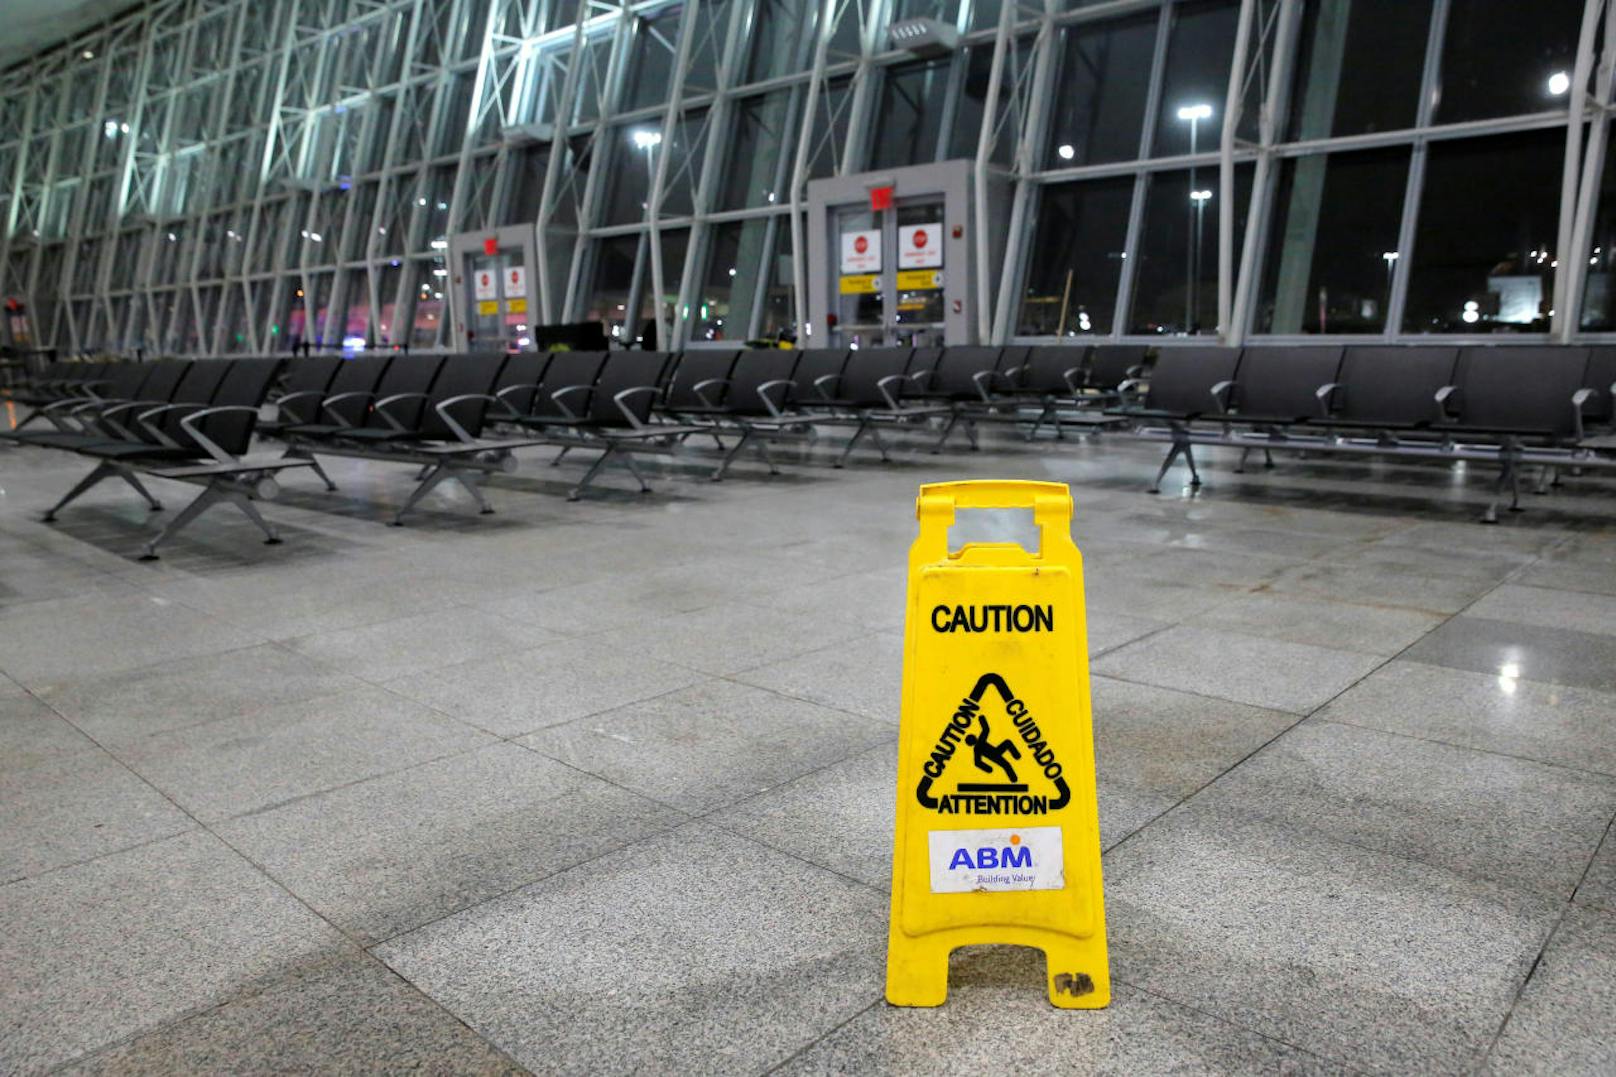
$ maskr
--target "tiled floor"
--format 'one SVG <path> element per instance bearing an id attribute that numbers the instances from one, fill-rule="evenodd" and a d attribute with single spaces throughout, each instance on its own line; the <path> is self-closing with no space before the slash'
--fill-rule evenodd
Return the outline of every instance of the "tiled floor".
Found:
<path id="1" fill-rule="evenodd" d="M 36 516 L 81 470 L 71 458 L 0 448 L 0 1072 L 769 1072 L 1616 1073 L 1616 486 L 1583 479 L 1491 529 L 1470 522 L 1487 499 L 1486 475 L 1299 461 L 1239 477 L 1214 453 L 1205 490 L 1144 495 L 1156 451 L 1114 439 L 1030 446 L 998 439 L 984 453 L 828 469 L 822 452 L 772 481 L 744 468 L 722 486 L 664 469 L 652 498 L 612 490 L 577 505 L 559 497 L 577 465 L 551 470 L 540 452 L 489 487 L 500 513 L 481 518 L 448 489 L 404 530 L 382 524 L 410 486 L 406 469 L 338 464 L 339 495 L 294 477 L 270 512 L 289 541 L 271 549 L 227 509 L 209 515 L 155 565 L 130 559 L 158 519 L 108 485 L 44 527 Z M 1115 998 L 1104 1013 L 1051 1010 L 1038 955 L 994 947 L 955 954 L 950 1002 L 938 1012 L 888 1009 L 882 995 L 906 552 L 919 482 L 990 475 L 1070 481 L 1087 569 L 1101 817 Z"/>

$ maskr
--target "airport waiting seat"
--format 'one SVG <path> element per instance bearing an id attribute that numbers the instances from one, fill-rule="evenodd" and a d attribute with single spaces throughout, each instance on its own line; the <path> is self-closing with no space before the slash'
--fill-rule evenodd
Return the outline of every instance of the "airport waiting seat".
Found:
<path id="1" fill-rule="evenodd" d="M 258 511 L 255 501 L 272 499 L 278 492 L 277 475 L 288 469 L 307 465 L 306 461 L 249 457 L 248 453 L 259 411 L 284 360 L 278 357 L 196 361 L 160 365 L 142 388 L 148 392 L 160 372 L 180 370 L 164 403 L 132 402 L 115 424 L 129 435 L 73 444 L 70 450 L 97 461 L 96 466 L 43 516 L 52 523 L 63 508 L 106 478 L 121 477 L 140 493 L 154 510 L 162 507 L 138 479 L 140 474 L 203 486 L 202 492 L 144 547 L 144 559 L 156 559 L 158 547 L 183 529 L 210 506 L 222 501 L 234 504 L 265 533 L 267 543 L 279 543 L 279 536 Z"/>
<path id="2" fill-rule="evenodd" d="M 756 450 L 772 476 L 779 473 L 768 445 L 782 436 L 810 433 L 816 417 L 794 410 L 795 398 L 798 388 L 795 376 L 805 352 L 787 349 L 744 350 L 738 357 L 724 385 L 706 384 L 701 391 L 710 398 L 714 389 L 722 388 L 724 397 L 704 416 L 720 431 L 739 435 L 709 477 L 712 482 L 721 481 L 743 449 L 750 445 Z"/>
<path id="3" fill-rule="evenodd" d="M 669 377 L 666 392 L 657 407 L 676 422 L 687 423 L 722 412 L 728 380 L 741 353 L 739 349 L 704 349 L 687 350 L 679 357 Z"/>
<path id="4" fill-rule="evenodd" d="M 1420 346 L 1407 347 L 1389 346 L 1349 346 L 1343 355 L 1338 381 L 1329 386 L 1330 426 L 1338 428 L 1413 431 L 1423 430 L 1442 418 L 1442 408 L 1437 402 L 1437 393 L 1453 383 L 1459 348 L 1452 346 Z"/>
<path id="5" fill-rule="evenodd" d="M 1585 426 L 1591 430 L 1608 429 L 1616 420 L 1616 346 L 1606 345 L 1597 345 L 1589 348 L 1589 357 L 1583 380 L 1582 387 L 1588 390 L 1582 406 Z"/>
<path id="6" fill-rule="evenodd" d="M 29 445 L 65 447 L 121 435 L 117 427 L 107 428 L 100 423 L 103 413 L 112 406 L 130 403 L 140 399 L 142 388 L 159 363 L 125 363 L 114 364 L 105 374 L 97 387 L 80 395 L 68 396 L 40 406 L 36 414 L 50 421 L 52 428 L 45 430 L 25 430 L 21 427 L 0 434 L 0 439 Z"/>

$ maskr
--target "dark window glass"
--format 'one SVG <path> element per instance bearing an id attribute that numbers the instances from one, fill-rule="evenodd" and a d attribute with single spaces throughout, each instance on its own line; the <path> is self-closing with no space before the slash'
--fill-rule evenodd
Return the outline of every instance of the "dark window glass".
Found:
<path id="1" fill-rule="evenodd" d="M 1320 0 L 1307 4 L 1298 38 L 1299 53 L 1293 92 L 1290 137 L 1299 140 L 1358 134 L 1411 127 L 1416 123 L 1419 91 L 1431 13 L 1431 0 Z"/>
<path id="2" fill-rule="evenodd" d="M 956 25 L 960 5 L 959 0 L 893 0 L 891 21 L 895 22 L 911 18 L 928 17 L 949 25 Z"/>
<path id="3" fill-rule="evenodd" d="M 613 340 L 621 340 L 627 318 L 627 308 L 641 236 L 636 234 L 608 238 L 600 241 L 596 249 L 594 279 L 585 316 L 587 320 L 604 322 Z"/>
<path id="4" fill-rule="evenodd" d="M 1135 179 L 1130 176 L 1094 181 L 1052 185 L 1043 190 L 1034 232 L 1039 240 L 1033 247 L 1017 330 L 1021 335 L 1068 335 L 1089 332 L 1103 334 L 1111 332 L 1118 283 L 1124 264 L 1125 241 Z"/>
<path id="5" fill-rule="evenodd" d="M 1583 8 L 1582 0 L 1538 0 L 1504 3 L 1493 0 L 1454 0 L 1447 21 L 1440 73 L 1440 88 L 1434 121 L 1444 123 L 1565 108 Z"/>
<path id="6" fill-rule="evenodd" d="M 664 326 L 669 329 L 673 328 L 675 307 L 682 278 L 690 233 L 687 228 L 661 230 L 663 290 L 661 305 L 661 314 Z M 657 329 L 653 321 L 657 308 L 652 259 L 648 247 L 643 266 L 640 294 L 639 316 L 636 328 L 637 341 L 648 350 L 668 347 L 667 341 L 656 340 Z"/>
<path id="7" fill-rule="evenodd" d="M 1153 13 L 1125 19 L 1067 29 L 1061 54 L 1059 86 L 1046 164 L 1053 169 L 1137 158 L 1139 152 L 1158 17 Z"/>
<path id="8" fill-rule="evenodd" d="M 1607 151 L 1592 233 L 1592 243 L 1584 286 L 1581 325 L 1582 329 L 1606 331 L 1616 329 L 1616 155 Z"/>
<path id="9" fill-rule="evenodd" d="M 814 105 L 813 130 L 810 142 L 809 178 L 821 178 L 835 174 L 843 161 L 848 128 L 849 94 L 849 78 L 843 77 L 826 83 Z"/>
<path id="10" fill-rule="evenodd" d="M 812 48 L 813 35 L 807 32 L 814 5 L 806 0 L 759 0 L 755 8 L 750 35 L 752 44 L 744 76 L 744 82 L 753 82 L 795 72 L 805 67 Z"/>
<path id="11" fill-rule="evenodd" d="M 770 221 L 761 218 L 740 222 L 732 222 L 715 226 L 708 264 L 697 310 L 692 311 L 692 340 L 744 340 L 759 282 L 758 275 L 764 259 Z"/>
<path id="12" fill-rule="evenodd" d="M 703 108 L 688 112 L 674 125 L 666 163 L 661 211 L 663 217 L 683 215 L 693 212 L 694 191 L 704 164 L 707 140 L 707 109 Z M 660 153 L 664 146 L 657 146 L 652 153 Z"/>
<path id="13" fill-rule="evenodd" d="M 1257 317 L 1258 331 L 1284 334 L 1380 332 L 1383 328 L 1396 252 L 1410 151 L 1406 146 L 1386 149 L 1288 159 L 1281 165 L 1264 268 L 1263 301 Z"/>
<path id="14" fill-rule="evenodd" d="M 1217 328 L 1217 287 L 1220 179 L 1215 167 L 1196 170 L 1153 174 L 1147 178 L 1147 192 L 1129 328 L 1132 333 L 1214 333 Z M 1250 165 L 1236 168 L 1235 234 L 1233 240 L 1237 263 L 1249 200 L 1252 169 Z"/>
<path id="15" fill-rule="evenodd" d="M 948 154 L 950 158 L 974 158 L 977 152 L 990 80 L 993 54 L 993 44 L 986 43 L 967 48 L 966 68 L 956 109 Z M 1013 158 L 1017 129 L 1014 119 L 1007 122 L 1005 118 L 1011 106 L 1011 95 L 1001 91 L 997 105 L 999 120 L 991 158 L 994 162 L 1008 166 Z M 1030 55 L 1031 40 L 1024 40 L 1020 47 L 1023 55 Z"/>
<path id="16" fill-rule="evenodd" d="M 1182 4 L 1176 9 L 1168 45 L 1161 100 L 1152 154 L 1158 157 L 1190 153 L 1193 137 L 1197 153 L 1217 149 L 1240 6 L 1226 0 L 1202 0 L 1198 3 Z M 1187 110 L 1200 110 L 1182 119 L 1180 113 Z"/>
<path id="17" fill-rule="evenodd" d="M 773 336 L 782 332 L 794 332 L 796 324 L 794 271 L 791 257 L 792 241 L 790 222 L 787 217 L 775 217 L 773 221 L 773 247 L 763 268 L 765 288 L 762 307 L 760 333 L 764 336 Z"/>
<path id="18" fill-rule="evenodd" d="M 628 111 L 666 102 L 673 73 L 673 66 L 678 43 L 679 26 L 682 16 L 682 5 L 676 5 L 640 21 L 627 70 L 627 79 L 619 110 Z"/>
<path id="19" fill-rule="evenodd" d="M 602 223 L 609 225 L 639 222 L 645 218 L 652 176 L 656 166 L 655 155 L 660 147 L 660 123 L 649 121 L 641 124 L 610 129 L 605 136 L 613 141 L 611 158 L 617 163 L 605 181 L 608 189 Z"/>
<path id="20" fill-rule="evenodd" d="M 789 153 L 796 148 L 789 129 L 792 90 L 782 90 L 737 101 L 733 148 L 724 164 L 720 209 L 747 208 L 775 203 L 783 190 L 781 169 Z"/>
<path id="21" fill-rule="evenodd" d="M 941 120 L 953 56 L 887 69 L 871 150 L 869 168 L 876 169 L 935 161 Z"/>
<path id="22" fill-rule="evenodd" d="M 1403 329 L 1410 332 L 1538 331 L 1547 329 L 1555 255 L 1552 250 L 1558 227 L 1560 175 L 1563 166 L 1564 132 L 1559 128 L 1431 144 L 1425 172 Z"/>

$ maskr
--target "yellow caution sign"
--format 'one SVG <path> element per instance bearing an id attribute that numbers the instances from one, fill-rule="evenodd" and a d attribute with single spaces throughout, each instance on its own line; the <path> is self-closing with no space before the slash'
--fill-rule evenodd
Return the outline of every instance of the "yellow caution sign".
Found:
<path id="1" fill-rule="evenodd" d="M 899 290 L 937 290 L 943 287 L 943 275 L 940 270 L 930 269 L 920 270 L 899 270 L 896 276 L 896 285 Z"/>
<path id="2" fill-rule="evenodd" d="M 499 302 L 496 300 L 484 300 L 477 303 L 477 311 L 480 316 L 496 315 L 499 311 Z"/>
<path id="3" fill-rule="evenodd" d="M 894 1006 L 938 1006 L 946 1000 L 950 951 L 962 946 L 995 943 L 1036 947 L 1046 954 L 1049 1001 L 1062 1008 L 1099 1008 L 1109 1004 L 1110 986 L 1105 931 L 1081 555 L 1070 538 L 1071 496 L 1064 483 L 978 481 L 924 485 L 918 498 L 919 535 L 911 548 L 886 996 Z M 971 543 L 951 554 L 948 535 L 957 509 L 1031 509 L 1040 534 L 1040 550 L 1031 553 L 1014 543 Z"/>
<path id="4" fill-rule="evenodd" d="M 839 278 L 839 288 L 840 294 L 872 294 L 880 291 L 880 276 L 876 274 L 859 274 L 857 275 L 844 275 Z"/>
<path id="5" fill-rule="evenodd" d="M 512 314 L 523 314 L 527 313 L 527 302 L 525 298 L 515 298 L 506 301 L 506 312 Z"/>

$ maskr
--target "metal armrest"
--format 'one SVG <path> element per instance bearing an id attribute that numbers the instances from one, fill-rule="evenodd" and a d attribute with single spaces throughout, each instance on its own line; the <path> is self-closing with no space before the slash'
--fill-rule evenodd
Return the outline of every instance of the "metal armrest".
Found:
<path id="1" fill-rule="evenodd" d="M 1435 418 L 1439 421 L 1448 419 L 1451 415 L 1447 406 L 1448 402 L 1458 391 L 1458 386 L 1448 385 L 1439 389 L 1434 395 L 1434 400 L 1436 413 Z"/>
<path id="2" fill-rule="evenodd" d="M 1587 388 L 1583 388 L 1576 391 L 1572 397 L 1573 425 L 1575 437 L 1579 442 L 1584 438 L 1583 413 L 1584 406 L 1594 396 L 1594 390 Z"/>
<path id="3" fill-rule="evenodd" d="M 632 412 L 626 403 L 626 398 L 643 393 L 658 394 L 661 390 L 655 386 L 637 386 L 623 390 L 613 395 L 613 400 L 628 421 L 631 427 L 636 430 L 646 429 L 646 424 L 642 423 Z"/>
<path id="4" fill-rule="evenodd" d="M 781 418 L 786 415 L 782 407 L 789 399 L 790 392 L 795 388 L 795 382 L 789 379 L 774 379 L 761 383 L 757 388 L 758 395 L 773 418 Z M 770 398 L 768 391 L 777 387 L 785 389 L 778 404 Z"/>
<path id="5" fill-rule="evenodd" d="M 330 410 L 333 404 L 342 400 L 356 398 L 362 398 L 374 400 L 375 396 L 374 392 L 351 391 L 325 398 L 322 402 L 321 411 L 330 413 L 340 427 L 352 427 L 351 423 L 347 422 L 340 414 Z"/>
<path id="6" fill-rule="evenodd" d="M 200 432 L 195 423 L 202 419 L 215 414 L 243 412 L 256 416 L 259 408 L 245 405 L 224 405 L 204 408 L 182 418 L 180 424 L 190 437 L 218 462 L 228 464 L 237 462 L 237 458 L 224 450 L 213 441 Z"/>
<path id="7" fill-rule="evenodd" d="M 834 399 L 826 388 L 827 383 L 836 382 L 840 380 L 841 375 L 837 374 L 825 374 L 813 380 L 813 386 L 819 393 L 823 400 L 829 401 Z"/>
<path id="8" fill-rule="evenodd" d="M 1081 367 L 1073 367 L 1062 372 L 1062 378 L 1066 385 L 1070 393 L 1074 398 L 1082 395 L 1083 387 L 1079 385 L 1076 376 L 1080 372 Z"/>
<path id="9" fill-rule="evenodd" d="M 536 394 L 542 391 L 542 385 L 538 383 L 518 383 L 507 386 L 496 391 L 492 398 L 498 403 L 504 406 L 510 417 L 519 419 L 523 414 L 512 406 L 506 398 L 506 394 L 526 390 L 531 390 Z"/>
<path id="10" fill-rule="evenodd" d="M 170 411 L 182 409 L 203 409 L 207 405 L 180 403 L 170 403 L 161 405 L 137 415 L 136 421 L 148 431 L 158 442 L 167 447 L 174 448 L 179 448 L 178 443 L 164 434 L 161 430 L 151 424 L 150 419 L 154 416 Z"/>
<path id="11" fill-rule="evenodd" d="M 886 400 L 891 410 L 898 410 L 901 406 L 898 399 L 894 397 L 890 389 L 890 385 L 907 380 L 904 374 L 885 376 L 877 381 L 876 386 L 878 390 Z"/>
<path id="12" fill-rule="evenodd" d="M 1001 372 L 993 370 L 981 370 L 972 374 L 971 378 L 977 389 L 979 395 L 984 403 L 993 403 L 993 398 L 987 387 L 987 383 L 996 377 L 1002 376 Z"/>
<path id="13" fill-rule="evenodd" d="M 563 403 L 561 398 L 572 393 L 592 391 L 593 385 L 576 384 L 562 387 L 550 394 L 552 400 L 568 419 L 575 419 L 579 416 Z"/>
<path id="14" fill-rule="evenodd" d="M 1142 390 L 1148 390 L 1148 382 L 1142 378 L 1137 377 L 1126 379 L 1120 383 L 1117 388 L 1119 399 L 1123 404 L 1137 403 L 1142 401 L 1144 395 Z"/>
<path id="15" fill-rule="evenodd" d="M 395 432 L 407 432 L 403 426 L 390 413 L 385 410 L 387 405 L 400 400 L 411 399 L 430 399 L 429 394 L 416 392 L 394 394 L 374 402 L 373 406 L 374 410 L 381 414 L 384 420 L 392 426 Z"/>
<path id="16" fill-rule="evenodd" d="M 453 405 L 472 400 L 482 400 L 497 403 L 505 403 L 495 395 L 471 393 L 450 397 L 436 403 L 433 408 L 457 439 L 465 443 L 473 443 L 477 440 L 445 410 Z"/>
<path id="17" fill-rule="evenodd" d="M 1229 406 L 1230 392 L 1236 384 L 1231 380 L 1225 380 L 1217 383 L 1209 390 L 1220 411 L 1228 412 Z"/>
<path id="18" fill-rule="evenodd" d="M 719 406 L 715 401 L 708 397 L 706 390 L 709 386 L 720 385 L 727 387 L 732 384 L 731 379 L 721 378 L 709 378 L 692 385 L 692 390 L 702 401 L 706 407 L 715 409 Z"/>
<path id="19" fill-rule="evenodd" d="M 1318 387 L 1314 393 L 1321 417 L 1330 417 L 1334 394 L 1341 388 L 1341 383 L 1331 382 Z"/>

